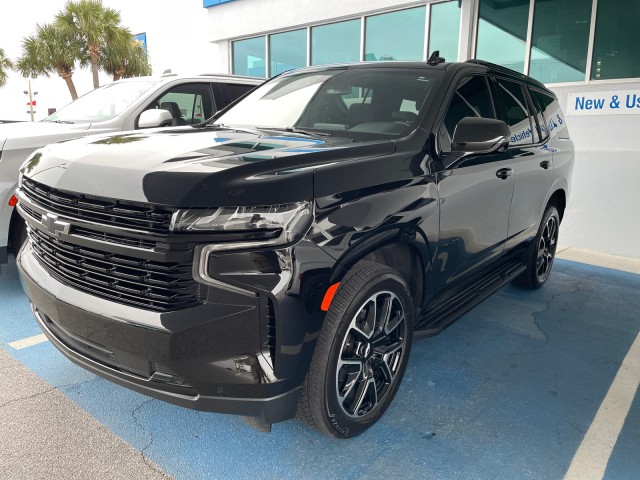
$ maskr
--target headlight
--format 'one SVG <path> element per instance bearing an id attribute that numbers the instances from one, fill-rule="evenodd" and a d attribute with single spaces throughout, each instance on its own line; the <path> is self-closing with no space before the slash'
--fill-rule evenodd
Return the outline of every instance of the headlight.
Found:
<path id="1" fill-rule="evenodd" d="M 215 209 L 180 209 L 173 214 L 170 229 L 175 231 L 204 233 L 202 232 L 278 232 L 278 237 L 269 241 L 268 244 L 285 244 L 295 240 L 309 228 L 313 217 L 311 202 L 305 201 L 293 203 L 267 206 L 243 207 L 222 207 Z"/>

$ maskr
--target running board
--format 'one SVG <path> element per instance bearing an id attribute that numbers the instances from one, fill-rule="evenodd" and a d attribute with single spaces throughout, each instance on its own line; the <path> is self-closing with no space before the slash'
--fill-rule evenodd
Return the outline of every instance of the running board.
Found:
<path id="1" fill-rule="evenodd" d="M 525 271 L 526 267 L 520 260 L 511 260 L 492 271 L 484 274 L 452 295 L 446 295 L 432 303 L 418 321 L 414 334 L 418 336 L 432 336 L 439 333 L 452 323 L 485 299 Z"/>

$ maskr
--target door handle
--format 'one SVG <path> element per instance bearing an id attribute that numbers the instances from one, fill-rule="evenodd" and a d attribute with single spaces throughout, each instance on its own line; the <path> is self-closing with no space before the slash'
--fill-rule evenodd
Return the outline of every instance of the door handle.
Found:
<path id="1" fill-rule="evenodd" d="M 504 180 L 508 178 L 508 177 L 512 175 L 512 169 L 510 168 L 504 168 L 497 170 L 496 175 L 499 178 Z"/>
<path id="2" fill-rule="evenodd" d="M 545 161 L 540 162 L 540 167 L 544 168 L 542 169 L 546 169 L 550 168 L 551 164 L 551 162 L 547 160 L 543 160 Z"/>

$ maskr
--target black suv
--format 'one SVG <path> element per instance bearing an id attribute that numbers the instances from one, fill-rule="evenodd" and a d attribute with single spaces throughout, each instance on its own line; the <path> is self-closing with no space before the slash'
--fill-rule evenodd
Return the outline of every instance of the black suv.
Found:
<path id="1" fill-rule="evenodd" d="M 272 79 L 203 125 L 87 138 L 44 147 L 24 162 L 18 194 L 20 213 L 28 223 L 29 241 L 17 258 L 36 319 L 53 344 L 75 363 L 126 387 L 188 408 L 253 416 L 268 425 L 297 416 L 322 432 L 342 438 L 357 435 L 376 422 L 391 402 L 401 382 L 414 336 L 435 334 L 510 280 L 526 288 L 539 288 L 549 277 L 568 193 L 575 150 L 554 93 L 530 78 L 485 62 L 376 63 L 317 67 L 289 72 Z"/>

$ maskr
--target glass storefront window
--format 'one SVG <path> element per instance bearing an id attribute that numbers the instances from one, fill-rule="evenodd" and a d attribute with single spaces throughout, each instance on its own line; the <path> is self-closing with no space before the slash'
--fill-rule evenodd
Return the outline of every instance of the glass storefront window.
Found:
<path id="1" fill-rule="evenodd" d="M 640 3 L 627 0 L 600 0 L 597 7 L 596 24 L 591 73 L 591 80 L 640 77 L 640 30 L 637 24 L 640 17 Z"/>
<path id="2" fill-rule="evenodd" d="M 529 0 L 516 0 L 506 3 L 500 3 L 493 0 L 480 0 L 476 55 L 476 58 L 492 62 L 514 70 L 520 73 L 524 73 L 524 67 L 527 31 L 528 26 Z"/>
<path id="3" fill-rule="evenodd" d="M 296 30 L 272 35 L 269 36 L 269 57 L 270 61 L 269 76 L 273 76 L 292 69 L 303 67 L 307 65 L 307 29 Z"/>
<path id="4" fill-rule="evenodd" d="M 265 36 L 236 41 L 232 43 L 232 51 L 233 63 L 232 68 L 233 74 L 260 77 L 266 77 L 266 61 Z"/>
<path id="5" fill-rule="evenodd" d="M 592 0 L 558 0 L 552 1 L 536 0 L 533 24 L 531 57 L 529 75 L 545 83 L 584 81 L 592 4 Z"/>
<path id="6" fill-rule="evenodd" d="M 417 61 L 423 60 L 425 36 L 425 25 L 426 7 L 418 7 L 410 9 L 372 16 L 366 18 L 365 33 L 365 60 L 370 61 L 396 60 Z"/>
<path id="7" fill-rule="evenodd" d="M 460 2 L 457 0 L 446 2 L 433 4 L 431 7 L 430 24 L 429 45 L 429 55 L 434 51 L 439 50 L 441 56 L 450 62 L 454 62 L 458 60 L 458 50 L 460 31 Z"/>
<path id="8" fill-rule="evenodd" d="M 334 63 L 356 62 L 360 60 L 360 43 L 361 19 L 347 21 L 314 27 L 311 30 L 311 65 L 318 65 Z"/>

